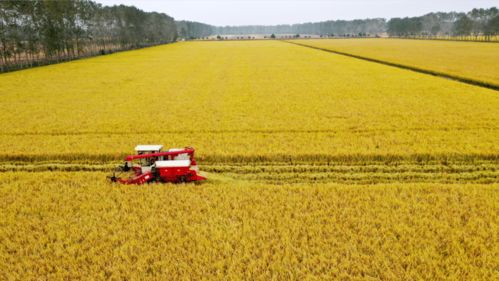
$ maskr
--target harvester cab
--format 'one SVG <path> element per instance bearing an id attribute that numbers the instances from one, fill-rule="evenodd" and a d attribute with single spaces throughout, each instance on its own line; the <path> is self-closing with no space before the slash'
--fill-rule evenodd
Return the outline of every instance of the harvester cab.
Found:
<path id="1" fill-rule="evenodd" d="M 162 145 L 138 145 L 135 147 L 136 155 L 146 155 L 151 154 L 160 153 L 163 147 Z M 145 158 L 139 158 L 140 164 L 136 165 L 136 169 L 141 169 L 141 173 L 146 173 L 151 171 L 154 164 L 158 157 L 147 157 Z M 125 165 L 129 164 L 125 161 Z M 130 167 L 133 169 L 134 165 Z"/>
<path id="2" fill-rule="evenodd" d="M 169 149 L 168 151 L 162 151 L 163 145 L 139 145 L 135 147 L 136 154 L 125 157 L 125 162 L 123 166 L 118 166 L 110 177 L 111 181 L 126 184 L 141 184 L 151 182 L 171 182 L 173 183 L 198 181 L 207 179 L 199 174 L 199 170 L 194 155 L 194 149 L 190 147 Z M 121 174 L 127 172 L 133 172 L 132 177 L 124 178 L 116 175 L 116 173 Z"/>

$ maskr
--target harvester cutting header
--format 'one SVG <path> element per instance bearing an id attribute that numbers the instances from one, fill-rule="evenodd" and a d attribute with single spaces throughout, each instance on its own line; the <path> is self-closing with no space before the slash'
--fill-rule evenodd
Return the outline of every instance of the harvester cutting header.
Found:
<path id="1" fill-rule="evenodd" d="M 207 179 L 199 174 L 199 170 L 194 155 L 195 150 L 191 147 L 179 148 L 173 148 L 166 151 L 162 151 L 163 145 L 138 145 L 135 147 L 136 155 L 130 155 L 125 157 L 125 162 L 123 166 L 118 166 L 110 177 L 111 181 L 126 184 L 141 184 L 153 182 L 167 182 L 171 183 L 192 182 Z M 125 173 L 128 172 L 133 172 L 133 176 L 126 178 L 116 176 L 116 173 Z"/>

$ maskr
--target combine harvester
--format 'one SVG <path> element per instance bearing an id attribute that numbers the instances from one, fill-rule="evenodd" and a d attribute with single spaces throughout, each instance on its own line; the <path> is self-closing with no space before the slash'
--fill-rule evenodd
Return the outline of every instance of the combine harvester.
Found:
<path id="1" fill-rule="evenodd" d="M 138 145 L 134 148 L 137 154 L 125 157 L 125 162 L 123 166 L 117 167 L 112 176 L 109 177 L 112 182 L 116 182 L 124 184 L 141 184 L 153 182 L 175 183 L 192 182 L 205 180 L 205 177 L 199 175 L 199 170 L 194 155 L 194 149 L 190 147 L 179 149 L 174 148 L 167 151 L 162 152 L 163 145 Z M 116 172 L 120 173 L 129 172 L 133 172 L 133 176 L 127 178 L 117 177 Z"/>

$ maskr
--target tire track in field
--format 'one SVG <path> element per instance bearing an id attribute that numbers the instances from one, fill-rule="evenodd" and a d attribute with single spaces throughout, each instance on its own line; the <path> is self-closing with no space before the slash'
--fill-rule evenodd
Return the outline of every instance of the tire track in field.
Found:
<path id="1" fill-rule="evenodd" d="M 344 52 L 310 45 L 294 42 L 284 40 L 280 40 L 280 41 L 299 46 L 313 49 L 354 58 L 376 63 L 407 70 L 419 73 L 430 75 L 447 79 L 475 86 L 477 86 L 497 91 L 499 91 L 499 85 L 494 84 L 470 78 L 453 75 L 446 73 L 417 67 L 398 63 L 391 62 L 387 61 Z"/>

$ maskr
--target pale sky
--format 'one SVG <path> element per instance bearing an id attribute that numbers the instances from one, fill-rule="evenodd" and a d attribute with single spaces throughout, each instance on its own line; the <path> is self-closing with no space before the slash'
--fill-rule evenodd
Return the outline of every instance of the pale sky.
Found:
<path id="1" fill-rule="evenodd" d="M 474 8 L 487 8 L 499 6 L 499 0 L 309 0 L 212 0 L 97 0 L 97 2 L 107 5 L 117 5 L 121 4 L 135 6 L 145 11 L 153 11 L 166 13 L 178 20 L 186 20 L 197 21 L 218 26 L 231 25 L 267 25 L 300 23 L 342 19 L 346 20 L 381 17 L 386 18 L 410 16 L 419 16 L 430 12 L 445 11 L 468 11 Z"/>

